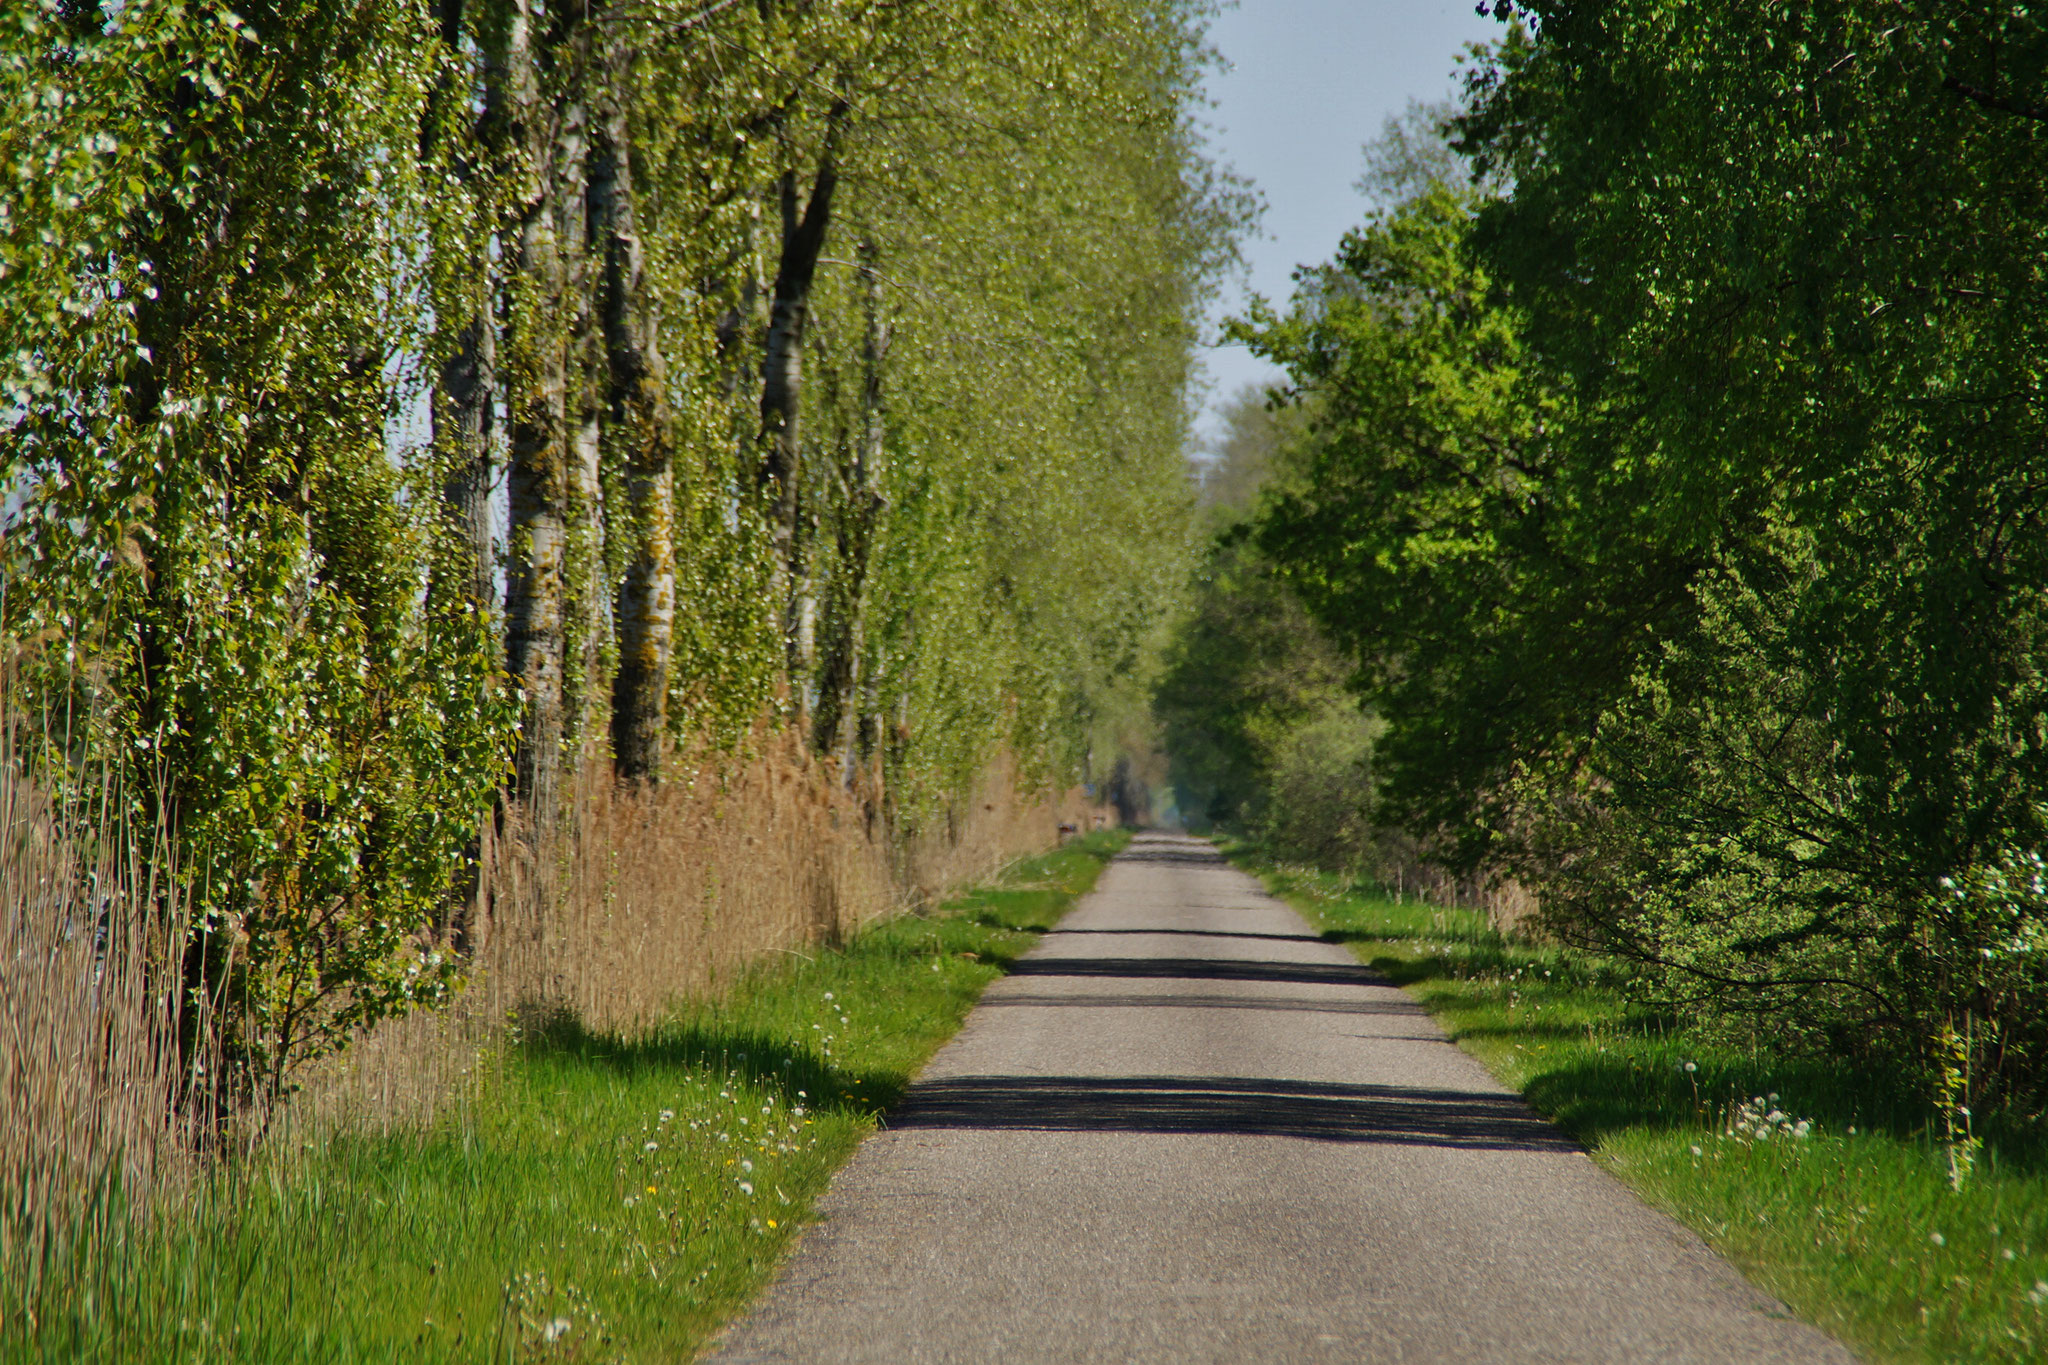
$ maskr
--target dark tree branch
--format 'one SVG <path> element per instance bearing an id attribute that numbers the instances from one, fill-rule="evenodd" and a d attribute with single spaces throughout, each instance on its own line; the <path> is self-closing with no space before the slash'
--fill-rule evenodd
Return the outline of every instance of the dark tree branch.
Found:
<path id="1" fill-rule="evenodd" d="M 1954 77 L 1946 77 L 1943 82 L 1943 88 L 1954 92 L 1971 101 L 1988 108 L 2037 121 L 2048 122 L 2048 106 L 2003 96 L 1970 85 Z"/>

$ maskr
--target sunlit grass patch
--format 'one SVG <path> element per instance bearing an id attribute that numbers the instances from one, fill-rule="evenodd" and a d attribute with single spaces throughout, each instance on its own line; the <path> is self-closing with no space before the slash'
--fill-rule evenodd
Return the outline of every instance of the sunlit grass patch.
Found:
<path id="1" fill-rule="evenodd" d="M 2038 1136 L 2024 1123 L 1992 1120 L 1980 1163 L 1960 1190 L 1953 1188 L 1936 1115 L 1901 1079 L 1837 1060 L 1779 1055 L 1760 1039 L 1741 1044 L 1714 1038 L 1627 1001 L 1613 972 L 1582 954 L 1501 934 L 1479 912 L 1392 900 L 1326 874 L 1247 863 L 1333 940 L 1420 1000 L 1457 1041 L 1652 1203 L 1686 1222 L 1760 1284 L 1870 1358 L 1914 1361 L 2022 1361 L 2048 1358 L 2048 1168 Z"/>
<path id="2" fill-rule="evenodd" d="M 1121 838 L 1108 834 L 1019 865 L 1001 885 L 874 925 L 840 948 L 814 948 L 760 965 L 714 1000 L 686 1006 L 660 1026 L 629 1037 L 588 1032 L 566 1017 L 530 1019 L 466 1111 L 423 1133 L 339 1136 L 307 1148 L 288 1143 L 221 1176 L 122 1250 L 77 1265 L 36 1321 L 0 1324 L 0 1358 L 15 1360 L 329 1362 L 685 1359 L 762 1285 L 835 1171 L 995 978 L 1088 887 Z"/>

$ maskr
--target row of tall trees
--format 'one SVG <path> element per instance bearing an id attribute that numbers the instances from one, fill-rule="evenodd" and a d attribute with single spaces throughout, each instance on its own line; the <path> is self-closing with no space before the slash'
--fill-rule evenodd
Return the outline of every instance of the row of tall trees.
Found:
<path id="1" fill-rule="evenodd" d="M 394 1009 L 443 995 L 461 968 L 444 935 L 498 793 L 543 837 L 564 818 L 566 782 L 582 771 L 659 784 L 683 752 L 740 742 L 766 714 L 800 727 L 902 834 L 930 821 L 1006 747 L 1035 781 L 1070 774 L 1171 578 L 1181 542 L 1183 398 L 1200 283 L 1226 259 L 1241 206 L 1200 162 L 1185 108 L 1200 61 L 1198 10 L 1180 1 L 635 0 L 41 0 L 0 16 L 0 452 L 6 485 L 4 636 L 13 751 L 47 784 L 113 773 L 131 828 L 178 851 L 159 912 L 190 920 L 179 1007 L 266 1076 Z"/>
<path id="2" fill-rule="evenodd" d="M 2028 8 L 1809 0 L 1706 7 L 1658 0 L 1538 0 L 1471 76 L 1465 108 L 1445 128 L 1475 171 L 1412 192 L 1353 232 L 1286 313 L 1250 317 L 1242 331 L 1286 368 L 1309 405 L 1305 477 L 1268 506 L 1258 543 L 1348 654 L 1387 731 L 1378 748 L 1384 812 L 1431 836 L 1446 859 L 1510 871 L 1540 890 L 1554 929 L 1632 965 L 1644 990 L 1671 1004 L 1838 1050 L 1886 1054 L 1920 1067 L 1966 1054 L 1983 1094 L 2037 1092 L 2048 1040 L 2048 897 L 2040 874 L 2048 780 L 2041 641 L 2048 595 L 2043 358 L 2048 355 L 2048 28 Z"/>
<path id="3" fill-rule="evenodd" d="M 1397 881 L 1384 826 L 1375 820 L 1373 750 L 1380 722 L 1357 704 L 1347 661 L 1324 628 L 1312 618 L 1244 526 L 1260 500 L 1297 479 L 1307 407 L 1268 408 L 1263 389 L 1250 385 L 1223 410 L 1223 432 L 1199 469 L 1212 544 L 1198 568 L 1187 607 L 1168 638 L 1152 700 L 1179 816 L 1193 830 L 1224 828 L 1255 838 L 1275 856 Z"/>

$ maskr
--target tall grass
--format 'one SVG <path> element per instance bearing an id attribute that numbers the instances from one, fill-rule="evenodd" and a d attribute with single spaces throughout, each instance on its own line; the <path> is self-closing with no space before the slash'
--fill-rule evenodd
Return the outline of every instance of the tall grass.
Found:
<path id="1" fill-rule="evenodd" d="M 183 938 L 173 879 L 161 876 L 165 850 L 137 848 L 119 791 L 109 783 L 84 784 L 57 798 L 22 776 L 13 756 L 11 727 L 0 727 L 0 1322 L 32 1321 L 45 1290 L 122 1236 L 133 1208 L 175 1192 L 193 1172 L 195 1144 L 181 1117 L 180 1091 L 185 1075 L 161 965 L 174 960 Z"/>

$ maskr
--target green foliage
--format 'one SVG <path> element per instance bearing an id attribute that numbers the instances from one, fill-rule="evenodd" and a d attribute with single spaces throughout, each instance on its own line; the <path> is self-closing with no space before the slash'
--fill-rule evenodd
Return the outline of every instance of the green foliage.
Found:
<path id="1" fill-rule="evenodd" d="M 558 768 L 601 763 L 620 587 L 637 543 L 662 540 L 655 596 L 680 607 L 664 652 L 672 750 L 739 744 L 770 713 L 805 722 L 836 706 L 856 723 L 817 744 L 878 777 L 898 835 L 927 826 L 1008 748 L 1027 782 L 1071 781 L 1098 715 L 1126 696 L 1186 555 L 1183 400 L 1201 284 L 1227 257 L 1242 205 L 1202 162 L 1188 118 L 1203 10 L 1180 0 L 699 5 L 563 10 L 510 0 L 427 6 L 409 0 L 37 1 L 0 17 L 0 283 L 11 328 L 0 363 L 8 703 L 44 783 L 110 770 L 144 831 L 167 830 L 181 864 L 159 914 L 194 927 L 193 949 L 169 964 L 194 1061 L 212 1030 L 238 1084 L 268 1085 L 388 1012 L 442 997 L 458 980 L 445 932 L 513 745 L 547 730 L 501 666 L 494 568 L 524 582 L 531 531 L 491 541 L 506 504 L 462 506 L 453 489 L 468 470 L 553 480 L 565 553 L 511 614 L 547 648 L 566 704 Z M 809 381 L 795 558 L 780 561 L 760 472 L 759 381 L 781 185 L 807 179 L 823 158 L 843 177 L 802 360 Z M 650 382 L 662 388 L 659 479 L 633 472 L 642 432 L 606 407 L 599 296 L 620 244 L 592 238 L 600 142 L 631 170 Z M 483 339 L 467 437 L 444 369 L 472 324 Z M 792 602 L 819 638 L 808 656 L 783 630 Z M 554 434 L 519 451 L 502 426 Z"/>
<path id="2" fill-rule="evenodd" d="M 1197 581 L 1193 604 L 1171 639 L 1154 699 L 1182 817 L 1198 827 L 1220 826 L 1259 834 L 1282 855 L 1354 866 L 1371 831 L 1366 818 L 1372 792 L 1371 761 L 1376 725 L 1358 710 L 1341 657 L 1252 547 L 1239 538 L 1217 546 Z"/>
<path id="3" fill-rule="evenodd" d="M 1459 144 L 1505 196 L 1429 191 L 1374 218 L 1283 318 L 1259 314 L 1243 330 L 1320 402 L 1312 478 L 1266 520 L 1262 544 L 1354 658 L 1390 729 L 1381 747 L 1392 808 L 1456 862 L 1509 869 L 1541 891 L 1552 928 L 1636 965 L 1639 988 L 1668 1003 L 1830 1049 L 1877 1050 L 1929 1076 L 1944 1028 L 1986 1038 L 1977 1099 L 2034 1094 L 2047 1051 L 2033 900 L 1984 889 L 1992 869 L 2021 867 L 2042 840 L 2044 694 L 2039 664 L 2048 561 L 2039 494 L 2048 212 L 2038 165 L 2048 129 L 2036 100 L 2048 37 L 2028 12 L 1811 2 L 1729 7 L 1563 1 L 1526 6 L 1534 33 L 1515 30 L 1473 74 Z"/>
<path id="4" fill-rule="evenodd" d="M 419 390 L 403 365 L 424 347 L 418 253 L 433 234 L 442 172 L 418 156 L 420 122 L 439 51 L 409 5 L 285 3 L 273 6 L 131 5 L 109 19 L 89 7 L 36 10 L 9 19 L 6 105 L 39 112 L 17 124 L 4 203 L 8 316 L 22 318 L 3 437 L 9 506 L 4 632 L 31 650 L 16 657 L 10 709 L 42 724 L 41 776 L 112 769 L 140 824 L 175 835 L 178 892 L 160 908 L 192 925 L 197 939 L 179 969 L 188 1046 L 206 1013 L 219 1014 L 236 1084 L 278 1085 L 292 1062 L 342 1044 L 352 1030 L 449 989 L 454 964 L 431 943 L 453 871 L 498 778 L 510 732 L 483 615 L 426 608 L 427 571 L 447 539 L 424 460 L 393 462 L 386 425 Z"/>
<path id="5" fill-rule="evenodd" d="M 1385 833 L 1372 819 L 1377 782 L 1373 754 L 1382 723 L 1359 707 L 1346 660 L 1251 537 L 1245 516 L 1299 483 L 1307 409 L 1269 406 L 1257 390 L 1246 390 L 1224 413 L 1225 429 L 1215 454 L 1201 467 L 1202 499 L 1217 530 L 1192 590 L 1192 600 L 1168 639 L 1152 701 L 1182 818 L 1197 829 L 1222 828 L 1253 838 L 1275 855 L 1330 867 L 1384 871 Z"/>
<path id="6" fill-rule="evenodd" d="M 1132 687 L 1149 627 L 1173 595 L 1189 550 L 1184 479 L 1185 392 L 1203 283 L 1226 256 L 1238 209 L 1225 188 L 1207 183 L 1186 122 L 1185 100 L 1197 73 L 1188 13 L 1175 6 L 972 7 L 979 18 L 927 37 L 947 73 L 876 85 L 850 125 L 837 241 L 860 245 L 867 277 L 849 245 L 827 261 L 818 296 L 819 462 L 834 472 L 808 483 L 813 571 L 824 586 L 848 573 L 849 523 L 866 513 L 851 475 L 874 399 L 862 373 L 871 320 L 888 339 L 878 378 L 884 431 L 872 478 L 879 509 L 861 603 L 864 704 L 896 731 L 888 756 L 900 816 L 915 825 L 970 782 L 998 745 L 1007 745 L 1035 779 L 1074 772 L 1094 721 Z M 821 590 L 821 637 L 845 630 L 854 602 Z"/>
<path id="7" fill-rule="evenodd" d="M 1602 604 L 1558 592 L 1538 602 L 1518 601 L 1543 626 L 1473 608 L 1552 586 L 1527 570 L 1555 560 L 1554 519 L 1534 495 L 1545 473 L 1536 445 L 1546 406 L 1525 386 L 1518 320 L 1464 249 L 1474 205 L 1471 197 L 1435 184 L 1347 236 L 1334 263 L 1307 276 L 1293 310 L 1283 318 L 1261 308 L 1235 327 L 1257 350 L 1287 367 L 1299 392 L 1313 401 L 1302 476 L 1276 497 L 1259 522 L 1258 541 L 1287 583 L 1360 668 L 1362 684 L 1390 726 L 1384 742 L 1389 810 L 1420 826 L 1448 826 L 1469 839 L 1487 838 L 1499 814 L 1482 800 L 1470 813 L 1453 804 L 1485 796 L 1508 725 L 1553 745 L 1570 733 L 1546 690 L 1570 652 L 1578 669 Z"/>
<path id="8" fill-rule="evenodd" d="M 1565 437 L 1571 459 L 1627 485 L 1600 518 L 1684 555 L 1691 620 L 1637 657 L 1599 730 L 1614 826 L 1608 870 L 1571 891 L 1588 919 L 1654 956 L 1759 990 L 1780 1011 L 1822 1015 L 1840 1035 L 1875 1029 L 1920 1054 L 1948 1021 L 1985 1015 L 2006 1033 L 2006 1078 L 2039 1069 L 2041 1003 L 2011 993 L 2009 968 L 1985 969 L 2011 935 L 1942 887 L 2039 842 L 2043 703 L 2037 649 L 2048 569 L 2038 493 L 2048 201 L 2027 163 L 2039 160 L 2048 126 L 2010 101 L 2038 84 L 2048 45 L 2037 18 L 1917 6 L 1894 18 L 1850 5 L 1787 5 L 1707 16 L 1657 4 L 1544 11 L 1535 47 L 1504 62 L 1466 129 L 1515 172 L 1516 196 L 1490 213 L 1483 239 L 1530 311 L 1532 333 L 1590 419 Z M 1611 907 L 1617 884 L 1641 907 L 1632 915 Z M 1653 864 L 1677 875 L 1649 892 Z"/>

